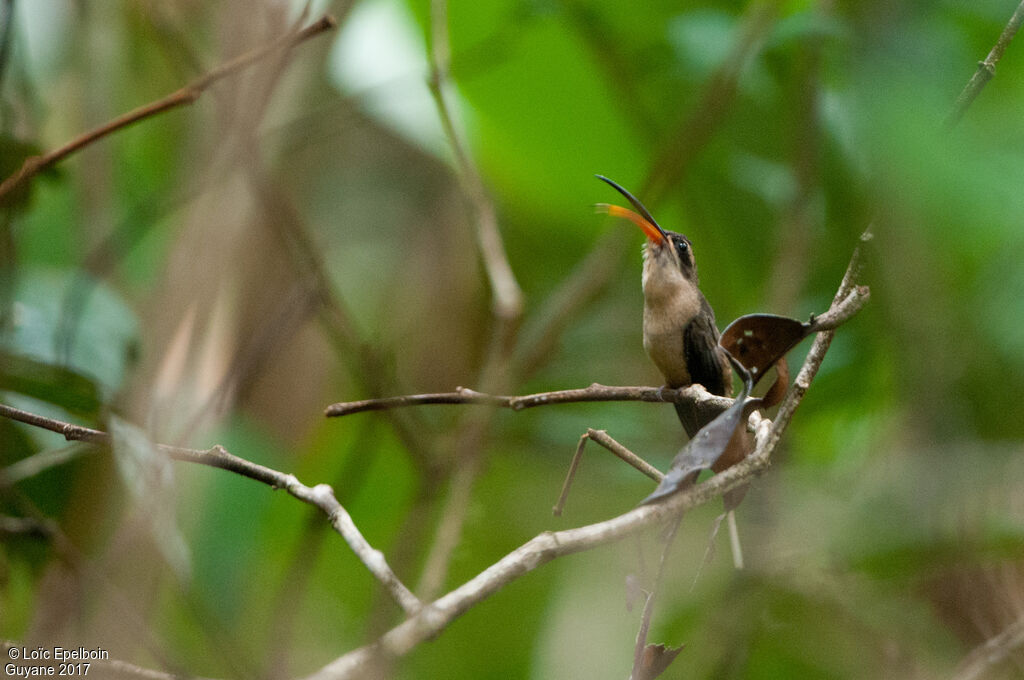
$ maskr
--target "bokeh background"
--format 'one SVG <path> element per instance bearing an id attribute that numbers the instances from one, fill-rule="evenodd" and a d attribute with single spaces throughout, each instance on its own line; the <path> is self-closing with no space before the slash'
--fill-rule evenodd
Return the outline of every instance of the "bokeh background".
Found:
<path id="1" fill-rule="evenodd" d="M 593 212 L 593 204 L 618 198 L 592 175 L 607 174 L 638 193 L 665 226 L 688 234 L 720 326 L 746 312 L 806 315 L 826 310 L 861 231 L 875 224 L 862 282 L 873 289 L 870 305 L 840 331 L 770 470 L 756 482 L 737 514 L 747 568 L 735 571 L 723 531 L 702 568 L 717 503 L 687 515 L 654 617 L 651 640 L 687 646 L 664 677 L 713 678 L 1023 677 L 1024 655 L 1009 642 L 979 677 L 962 660 L 979 643 L 1024 626 L 1024 412 L 1017 393 L 1024 370 L 1024 38 L 1009 47 L 992 81 L 957 126 L 944 125 L 954 101 L 1016 8 L 1014 2 L 618 2 L 598 0 L 451 1 L 448 19 L 455 119 L 488 191 L 524 301 L 522 322 L 497 340 L 473 219 L 429 87 L 430 6 L 422 0 L 312 2 L 309 20 L 330 11 L 340 27 L 215 85 L 194 104 L 123 130 L 61 163 L 3 206 L 0 225 L 0 395 L 6 404 L 116 433 L 115 451 L 68 444 L 53 434 L 0 419 L 0 636 L 27 645 L 98 646 L 141 666 L 212 677 L 291 677 L 310 672 L 399 622 L 400 613 L 321 516 L 286 495 L 226 472 L 160 460 L 146 441 L 227 449 L 312 483 L 330 482 L 365 534 L 414 590 L 445 593 L 540 531 L 581 525 L 623 513 L 652 489 L 648 480 L 597 448 L 587 453 L 563 517 L 550 513 L 580 433 L 600 427 L 663 469 L 684 440 L 671 406 L 632 403 L 564 405 L 515 413 L 446 406 L 327 420 L 322 408 L 335 401 L 495 385 L 512 394 L 601 384 L 660 384 L 641 347 L 640 232 Z M 5 0 L 0 3 L 0 174 L 8 176 L 25 158 L 177 89 L 219 63 L 276 39 L 299 20 L 301 1 Z M 468 612 L 437 638 L 381 672 L 395 678 L 624 678 L 629 672 L 640 610 L 632 584 L 648 585 L 659 537 L 652 535 L 546 564 Z M 466 497 L 447 569 L 435 569 L 438 527 Z"/>

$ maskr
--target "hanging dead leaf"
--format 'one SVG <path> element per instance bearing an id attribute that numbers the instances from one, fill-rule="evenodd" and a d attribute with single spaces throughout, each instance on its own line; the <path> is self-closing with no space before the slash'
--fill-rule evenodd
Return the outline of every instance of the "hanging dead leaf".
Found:
<path id="1" fill-rule="evenodd" d="M 751 314 L 740 317 L 734 321 L 723 331 L 719 344 L 741 362 L 752 374 L 755 384 L 766 374 L 769 368 L 812 332 L 813 325 L 786 317 L 768 314 Z"/>
<path id="2" fill-rule="evenodd" d="M 685 646 L 670 647 L 660 643 L 646 645 L 642 654 L 639 666 L 631 680 L 653 680 L 662 674 L 680 653 Z"/>
<path id="3" fill-rule="evenodd" d="M 647 504 L 658 500 L 692 484 L 701 470 L 711 468 L 724 455 L 742 455 L 743 439 L 743 425 L 745 418 L 761 401 L 748 404 L 747 399 L 753 386 L 752 374 L 730 353 L 729 358 L 734 368 L 743 380 L 744 386 L 732 405 L 699 431 L 674 458 L 667 473 L 653 493 L 642 500 L 640 504 Z"/>

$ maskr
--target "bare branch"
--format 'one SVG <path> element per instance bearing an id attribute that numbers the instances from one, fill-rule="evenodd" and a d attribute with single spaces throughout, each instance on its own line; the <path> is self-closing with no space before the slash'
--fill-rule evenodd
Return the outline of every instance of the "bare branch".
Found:
<path id="1" fill-rule="evenodd" d="M 665 475 L 655 468 L 640 457 L 612 438 L 603 430 L 588 429 L 588 437 L 596 442 L 633 467 L 654 481 L 659 483 Z"/>
<path id="2" fill-rule="evenodd" d="M 995 68 L 1009 44 L 1024 22 L 1024 2 L 1021 2 L 1002 31 L 995 44 L 985 59 L 978 63 L 977 69 L 956 100 L 953 110 L 945 121 L 947 128 L 956 125 L 988 82 L 995 75 Z"/>
<path id="3" fill-rule="evenodd" d="M 851 317 L 841 310 L 846 306 L 854 308 L 854 313 L 866 303 L 870 293 L 866 286 L 857 287 L 856 283 L 860 275 L 863 264 L 863 247 L 874 238 L 870 227 L 861 235 L 860 241 L 855 248 L 829 311 L 818 317 L 819 328 L 828 328 L 817 334 L 810 350 L 797 376 L 779 407 L 772 429 L 771 448 L 775 447 L 783 432 L 788 425 L 796 409 L 817 373 L 834 337 L 836 326 Z M 830 325 L 835 320 L 837 325 Z"/>
<path id="4" fill-rule="evenodd" d="M 652 673 L 650 668 L 644 663 L 651 660 L 644 655 L 648 648 L 647 641 L 655 603 L 659 590 L 663 584 L 668 555 L 674 542 L 683 518 L 682 512 L 670 522 L 668 533 L 665 538 L 654 583 L 646 598 L 641 617 L 641 622 L 636 639 L 633 664 L 629 680 L 645 680 L 655 678 L 659 673 Z"/>
<path id="5" fill-rule="evenodd" d="M 558 499 L 552 511 L 555 516 L 561 515 L 577 471 L 587 441 L 592 440 L 608 450 L 628 464 L 656 482 L 660 482 L 664 476 L 661 472 L 611 437 L 603 430 L 596 430 L 589 428 L 587 433 L 583 434 L 580 439 Z"/>
<path id="6" fill-rule="evenodd" d="M 157 450 L 173 459 L 224 469 L 263 483 L 275 489 L 284 489 L 292 496 L 318 508 L 326 515 L 332 526 L 342 537 L 371 573 L 385 586 L 405 612 L 412 615 L 422 607 L 421 603 L 398 578 L 388 565 L 382 553 L 371 546 L 362 535 L 347 512 L 337 500 L 331 487 L 325 483 L 310 487 L 303 484 L 294 476 L 249 461 L 234 455 L 218 444 L 207 451 L 157 444 Z M 98 444 L 109 444 L 112 438 L 105 432 L 62 422 L 5 405 L 0 403 L 0 416 L 59 433 L 70 441 L 83 441 Z"/>
<path id="7" fill-rule="evenodd" d="M 459 183 L 474 212 L 479 251 L 491 287 L 493 323 L 485 359 L 480 369 L 478 380 L 485 390 L 502 391 L 509 388 L 512 372 L 508 371 L 510 347 L 518 329 L 523 307 L 523 295 L 509 262 L 498 224 L 496 209 L 470 152 L 464 135 L 455 122 L 449 73 L 450 59 L 447 0 L 431 0 L 431 43 L 429 49 L 431 72 L 429 84 L 442 126 L 453 151 Z M 461 538 L 474 485 L 483 467 L 485 444 L 493 419 L 493 408 L 482 413 L 466 416 L 459 424 L 451 478 L 435 539 L 427 554 L 417 591 L 426 599 L 433 598 L 443 587 L 452 555 Z"/>
<path id="8" fill-rule="evenodd" d="M 851 318 L 866 304 L 870 297 L 870 289 L 866 286 L 855 286 L 844 297 L 839 300 L 825 313 L 814 318 L 811 324 L 810 333 L 834 330 Z"/>
<path id="9" fill-rule="evenodd" d="M 20 169 L 0 183 L 0 205 L 6 196 L 29 181 L 37 174 L 96 141 L 130 125 L 167 111 L 194 103 L 211 85 L 224 78 L 230 76 L 279 51 L 290 49 L 304 41 L 335 27 L 336 21 L 330 16 L 323 16 L 317 21 L 300 30 L 288 34 L 267 46 L 250 51 L 222 64 L 175 92 L 161 99 L 142 106 L 77 137 L 63 145 L 40 156 L 34 156 L 26 159 Z"/>
<path id="10" fill-rule="evenodd" d="M 508 408 L 515 411 L 541 406 L 570 403 L 614 401 L 637 401 L 663 403 L 706 403 L 726 408 L 732 403 L 730 399 L 713 395 L 697 385 L 677 389 L 640 386 L 609 386 L 593 383 L 589 387 L 515 396 L 490 395 L 460 386 L 454 392 L 413 395 L 337 403 L 328 406 L 325 412 L 328 417 L 349 415 L 360 412 L 432 404 L 466 404 Z"/>
<path id="11" fill-rule="evenodd" d="M 589 438 L 589 433 L 584 433 L 580 438 L 565 479 L 558 499 L 552 509 L 553 516 L 561 516 L 572 484 L 579 466 L 586 443 Z"/>

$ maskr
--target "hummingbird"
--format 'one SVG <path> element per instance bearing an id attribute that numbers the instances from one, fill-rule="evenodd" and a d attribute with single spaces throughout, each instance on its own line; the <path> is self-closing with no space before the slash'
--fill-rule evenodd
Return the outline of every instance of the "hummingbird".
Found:
<path id="1" fill-rule="evenodd" d="M 639 200 L 616 182 L 602 175 L 596 175 L 629 201 L 637 212 L 616 205 L 598 204 L 597 210 L 631 221 L 641 229 L 647 238 L 643 256 L 642 287 L 644 298 L 643 325 L 643 347 L 663 376 L 668 387 L 677 388 L 700 383 L 710 394 L 732 396 L 732 372 L 727 352 L 719 345 L 720 335 L 712 308 L 699 288 L 697 269 L 691 241 L 683 234 L 663 229 Z M 690 439 L 709 419 L 708 415 L 700 413 L 691 404 L 676 404 L 674 408 Z"/>

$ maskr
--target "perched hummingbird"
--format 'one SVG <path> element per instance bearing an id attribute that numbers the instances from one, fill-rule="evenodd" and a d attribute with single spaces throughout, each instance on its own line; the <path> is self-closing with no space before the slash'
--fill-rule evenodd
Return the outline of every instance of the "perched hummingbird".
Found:
<path id="1" fill-rule="evenodd" d="M 615 205 L 599 204 L 598 209 L 611 215 L 628 219 L 637 225 L 646 235 L 642 281 L 644 300 L 643 329 L 643 344 L 647 353 L 663 375 L 668 387 L 677 388 L 699 383 L 712 394 L 730 396 L 732 392 L 732 373 L 727 354 L 719 345 L 719 334 L 713 310 L 698 287 L 698 276 L 691 243 L 685 235 L 663 229 L 638 199 L 610 178 L 596 176 L 622 194 L 639 213 Z M 690 438 L 709 420 L 688 404 L 675 404 L 677 414 Z"/>

